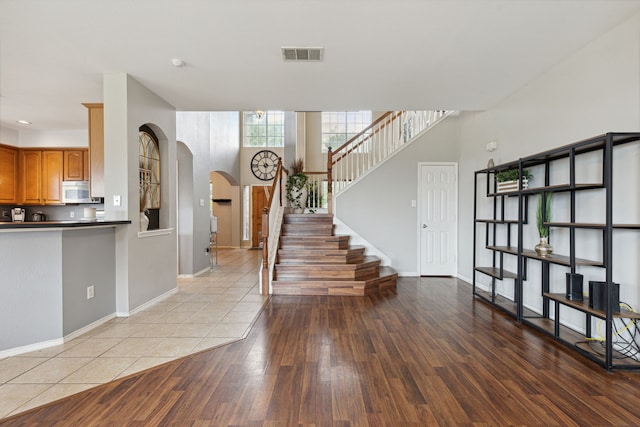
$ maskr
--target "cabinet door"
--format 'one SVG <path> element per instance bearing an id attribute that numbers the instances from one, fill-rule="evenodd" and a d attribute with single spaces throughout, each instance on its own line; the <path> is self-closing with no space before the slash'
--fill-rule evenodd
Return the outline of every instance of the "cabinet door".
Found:
<path id="1" fill-rule="evenodd" d="M 20 150 L 19 160 L 19 169 L 21 202 L 25 204 L 41 204 L 42 169 L 42 152 L 39 150 Z"/>
<path id="2" fill-rule="evenodd" d="M 0 147 L 0 204 L 5 203 L 9 203 L 13 204 L 18 202 L 18 150 L 10 147 Z"/>
<path id="3" fill-rule="evenodd" d="M 62 203 L 62 196 L 61 183 L 63 179 L 63 151 L 53 150 L 51 151 L 43 151 L 42 162 L 42 196 L 44 204 L 58 204 Z"/>
<path id="4" fill-rule="evenodd" d="M 66 181 L 80 181 L 84 179 L 84 155 L 83 150 L 64 150 L 64 170 L 63 179 Z"/>
<path id="5" fill-rule="evenodd" d="M 89 168 L 91 192 L 91 197 L 104 197 L 104 113 L 103 104 L 82 104 L 88 108 L 89 144 Z"/>

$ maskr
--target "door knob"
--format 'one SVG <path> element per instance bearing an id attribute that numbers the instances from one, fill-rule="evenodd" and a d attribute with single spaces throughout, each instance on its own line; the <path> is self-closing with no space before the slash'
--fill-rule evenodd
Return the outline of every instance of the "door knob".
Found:
<path id="1" fill-rule="evenodd" d="M 427 226 L 428 225 L 424 224 L 423 223 L 422 228 L 427 228 Z"/>

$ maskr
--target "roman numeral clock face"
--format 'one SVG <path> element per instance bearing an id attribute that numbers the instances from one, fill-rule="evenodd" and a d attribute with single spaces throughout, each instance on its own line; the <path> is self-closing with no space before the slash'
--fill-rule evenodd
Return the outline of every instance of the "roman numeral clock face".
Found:
<path id="1" fill-rule="evenodd" d="M 254 155 L 251 162 L 251 170 L 255 177 L 263 181 L 271 181 L 275 176 L 279 156 L 274 152 L 269 150 L 262 150 Z"/>

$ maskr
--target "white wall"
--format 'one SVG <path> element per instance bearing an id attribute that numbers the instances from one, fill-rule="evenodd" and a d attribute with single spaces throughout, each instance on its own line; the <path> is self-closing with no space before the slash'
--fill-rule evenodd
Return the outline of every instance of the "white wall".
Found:
<path id="1" fill-rule="evenodd" d="M 489 157 L 494 157 L 497 164 L 516 160 L 521 157 L 611 131 L 640 131 L 640 15 L 637 15 L 593 41 L 491 109 L 485 112 L 463 114 L 460 119 L 459 263 L 459 274 L 468 279 L 472 276 L 473 171 L 485 168 Z M 640 154 L 638 145 L 618 150 L 614 159 L 614 185 L 619 184 L 614 193 L 614 210 L 617 217 L 625 216 L 624 221 L 640 222 L 637 192 L 637 184 L 640 180 L 639 168 Z M 621 298 L 638 308 L 640 301 L 638 290 L 640 275 L 637 265 L 639 235 L 620 232 L 614 237 L 618 244 L 618 249 L 614 249 L 614 281 L 621 281 Z M 539 309 L 539 288 L 525 286 L 525 301 Z M 580 214 L 588 216 L 598 203 L 589 200 L 595 196 L 584 194 Z M 567 213 L 562 196 L 558 195 L 554 203 L 554 218 L 566 217 Z M 539 268 L 530 262 L 530 284 L 539 281 Z M 584 271 L 586 281 L 603 274 L 602 269 L 589 269 Z M 634 195 L 630 200 L 622 182 L 625 177 L 633 183 Z M 524 242 L 526 246 L 533 246 L 537 240 L 537 231 L 532 230 Z M 596 236 L 585 237 L 583 246 L 597 246 L 600 239 Z M 499 148 L 493 153 L 485 152 L 485 143 L 496 140 Z M 555 239 L 558 253 L 567 250 L 560 239 Z M 558 266 L 555 270 L 556 280 L 561 281 L 565 270 L 560 271 Z M 600 161 L 591 157 L 587 163 L 597 169 Z M 534 177 L 534 186 L 541 185 L 542 176 Z M 620 246 L 620 242 L 627 242 L 627 254 Z M 510 293 L 511 284 L 500 289 L 506 293 Z M 565 173 L 559 168 L 554 175 Z M 587 169 L 585 176 L 593 173 Z"/>
<path id="2" fill-rule="evenodd" d="M 19 133 L 17 130 L 5 127 L 0 126 L 0 144 L 3 144 L 17 147 L 19 144 Z"/>
<path id="3" fill-rule="evenodd" d="M 336 197 L 335 212 L 337 218 L 380 251 L 391 260 L 391 266 L 402 275 L 417 275 L 417 249 L 419 234 L 417 208 L 411 206 L 411 200 L 418 200 L 418 162 L 455 162 L 458 158 L 458 135 L 457 118 L 449 117 L 407 146 L 360 181 L 345 190 Z"/>
<path id="4" fill-rule="evenodd" d="M 118 313 L 123 314 L 177 287 L 176 186 L 176 113 L 174 108 L 131 77 L 124 74 L 104 74 L 105 139 L 105 219 L 125 218 L 132 219 L 132 225 L 118 229 L 116 237 L 116 306 Z M 138 130 L 143 123 L 151 126 L 159 140 L 161 159 L 161 209 L 160 220 L 161 228 L 167 229 L 167 234 L 142 238 L 138 237 L 139 225 Z M 120 195 L 123 205 L 117 208 L 113 203 L 113 195 Z"/>
<path id="5" fill-rule="evenodd" d="M 77 147 L 88 148 L 88 131 L 86 128 L 77 130 L 48 130 L 44 131 L 34 130 L 21 130 L 19 133 L 19 145 L 21 148 L 32 147 Z"/>

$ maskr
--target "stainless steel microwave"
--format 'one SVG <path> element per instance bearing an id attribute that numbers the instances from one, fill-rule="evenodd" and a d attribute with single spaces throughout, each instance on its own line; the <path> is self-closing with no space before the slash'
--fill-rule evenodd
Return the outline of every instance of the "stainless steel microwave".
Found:
<path id="1" fill-rule="evenodd" d="M 91 198 L 89 181 L 62 181 L 62 203 L 73 203 L 77 204 L 84 203 L 101 203 L 103 199 L 97 198 Z"/>

